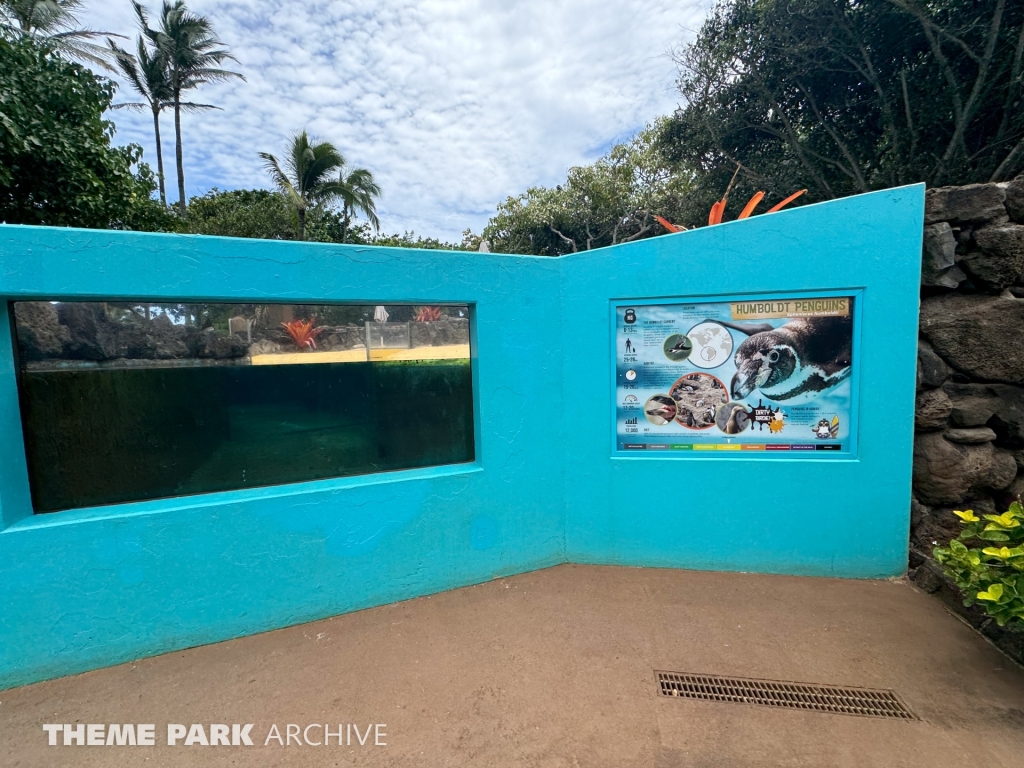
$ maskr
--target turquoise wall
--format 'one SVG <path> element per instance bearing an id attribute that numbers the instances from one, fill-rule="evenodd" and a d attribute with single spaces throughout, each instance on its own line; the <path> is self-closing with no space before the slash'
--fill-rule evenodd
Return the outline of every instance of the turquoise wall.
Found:
<path id="1" fill-rule="evenodd" d="M 636 243 L 563 260 L 564 378 L 567 401 L 598 404 L 595 418 L 575 419 L 565 425 L 566 465 L 566 557 L 568 561 L 868 578 L 904 573 L 907 559 L 924 187 L 914 186 L 855 197 Z M 854 394 L 860 416 L 856 459 L 764 458 L 748 453 L 724 457 L 668 455 L 613 457 L 608 408 L 614 400 L 608 334 L 610 300 L 685 296 L 695 298 L 751 294 L 788 295 L 830 289 L 856 293 Z"/>
<path id="2" fill-rule="evenodd" d="M 898 575 L 906 566 L 923 188 L 916 185 L 557 259 L 17 226 L 0 226 L 0 296 L 5 301 L 26 298 L 108 298 L 387 303 L 463 302 L 472 305 L 477 445 L 476 463 L 32 516 L 30 507 L 7 315 L 0 313 L 0 686 L 7 687 L 328 616 L 569 561 L 863 577 Z M 612 457 L 613 379 L 609 324 L 612 301 L 828 290 L 859 290 L 862 301 L 857 364 L 860 422 L 858 456 L 841 460 L 734 458 Z"/>

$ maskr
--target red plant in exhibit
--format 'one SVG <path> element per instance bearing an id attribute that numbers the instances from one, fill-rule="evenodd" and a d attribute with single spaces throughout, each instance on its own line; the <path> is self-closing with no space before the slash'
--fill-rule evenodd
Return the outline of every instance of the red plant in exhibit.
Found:
<path id="1" fill-rule="evenodd" d="M 280 323 L 299 349 L 316 349 L 316 344 L 315 340 L 327 327 L 313 327 L 316 319 L 315 315 L 308 320 L 304 321 L 296 319 L 285 323 Z"/>
<path id="2" fill-rule="evenodd" d="M 442 315 L 442 311 L 440 307 L 425 306 L 420 307 L 414 319 L 415 322 L 433 322 L 441 319 Z"/>

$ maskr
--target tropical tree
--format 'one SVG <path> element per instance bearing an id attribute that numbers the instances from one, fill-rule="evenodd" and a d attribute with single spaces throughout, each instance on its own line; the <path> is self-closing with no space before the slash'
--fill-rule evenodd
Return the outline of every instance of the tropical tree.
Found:
<path id="1" fill-rule="evenodd" d="M 305 240 L 307 215 L 310 208 L 341 202 L 344 211 L 343 238 L 346 233 L 351 218 L 358 210 L 367 214 L 376 225 L 374 198 L 381 194 L 369 170 L 357 168 L 345 175 L 346 160 L 330 142 L 310 140 L 305 130 L 293 137 L 289 153 L 282 162 L 272 154 L 263 152 L 259 154 L 276 187 L 286 196 L 296 210 L 298 218 L 298 240 Z"/>
<path id="2" fill-rule="evenodd" d="M 186 110 L 217 108 L 212 105 L 186 102 L 181 99 L 183 94 L 202 85 L 236 78 L 245 79 L 241 74 L 220 67 L 226 60 L 238 61 L 215 36 L 209 19 L 188 11 L 183 0 L 177 0 L 173 3 L 164 0 L 156 29 L 150 28 L 145 10 L 138 2 L 133 3 L 144 33 L 154 47 L 155 55 L 166 63 L 170 81 L 170 102 L 174 109 L 175 131 L 175 152 L 180 212 L 183 217 L 186 213 L 186 204 L 181 131 L 181 111 Z"/>
<path id="3" fill-rule="evenodd" d="M 184 227 L 189 233 L 263 239 L 294 240 L 296 227 L 294 211 L 285 197 L 280 193 L 266 189 L 221 191 L 215 188 L 200 196 L 193 196 L 189 202 L 189 215 Z"/>
<path id="4" fill-rule="evenodd" d="M 808 202 L 920 181 L 936 186 L 1008 180 L 1024 169 L 1024 3 L 995 0 L 719 0 L 690 44 L 676 52 L 683 105 L 666 125 L 663 136 L 667 154 L 682 167 L 696 170 L 698 183 L 682 222 L 698 223 L 740 168 L 733 193 L 742 200 L 757 190 L 767 190 L 769 198 L 780 199 L 796 189 L 808 188 Z"/>
<path id="5" fill-rule="evenodd" d="M 75 62 L 70 62 L 30 36 L 12 40 L 0 38 L 0 221 L 11 223 L 100 228 L 159 230 L 175 226 L 157 202 L 149 197 L 156 186 L 148 166 L 142 162 L 140 146 L 112 147 L 113 125 L 101 117 L 111 104 L 114 85 Z"/>
<path id="6" fill-rule="evenodd" d="M 346 243 L 352 220 L 357 213 L 363 213 L 374 230 L 379 232 L 380 223 L 376 214 L 375 201 L 381 194 L 381 190 L 370 171 L 364 168 L 355 168 L 346 173 L 346 164 L 344 158 L 337 177 L 340 188 L 339 196 L 342 203 L 342 227 L 341 240 Z"/>
<path id="7" fill-rule="evenodd" d="M 150 109 L 154 125 L 160 201 L 166 207 L 165 177 L 160 126 L 160 113 L 171 103 L 172 95 L 171 82 L 165 60 L 160 56 L 152 53 L 147 47 L 144 39 L 141 35 L 137 41 L 137 51 L 134 55 L 116 45 L 113 41 L 108 41 L 109 46 L 114 55 L 114 63 L 134 90 L 142 97 L 143 102 L 135 102 L 115 104 L 113 108 L 126 108 L 136 110 Z"/>
<path id="8" fill-rule="evenodd" d="M 535 187 L 500 204 L 481 235 L 495 252 L 559 256 L 657 235 L 665 232 L 655 217 L 660 216 L 675 220 L 691 183 L 689 175 L 671 169 L 660 151 L 661 122 L 643 130 L 629 141 L 615 146 L 594 163 L 569 169 L 566 180 L 553 188 Z"/>
<path id="9" fill-rule="evenodd" d="M 82 0 L 0 0 L 0 28 L 7 37 L 30 37 L 71 58 L 90 62 L 109 69 L 110 51 L 102 45 L 90 41 L 107 37 L 122 37 L 112 33 L 81 29 L 76 13 L 82 6 Z"/>

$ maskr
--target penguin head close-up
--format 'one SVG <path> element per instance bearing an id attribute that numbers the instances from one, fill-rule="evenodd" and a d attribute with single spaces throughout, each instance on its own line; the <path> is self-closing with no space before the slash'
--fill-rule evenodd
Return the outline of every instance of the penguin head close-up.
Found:
<path id="1" fill-rule="evenodd" d="M 770 388 L 788 379 L 798 367 L 799 363 L 792 347 L 775 332 L 760 332 L 746 339 L 738 348 L 735 355 L 737 371 L 732 380 L 730 389 L 734 399 L 745 398 L 756 389 Z"/>

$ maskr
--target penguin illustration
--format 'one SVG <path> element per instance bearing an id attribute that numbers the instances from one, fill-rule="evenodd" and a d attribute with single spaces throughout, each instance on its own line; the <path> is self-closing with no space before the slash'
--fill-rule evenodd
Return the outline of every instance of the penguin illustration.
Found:
<path id="1" fill-rule="evenodd" d="M 817 439 L 834 439 L 838 437 L 839 429 L 839 420 L 838 416 L 834 416 L 831 421 L 823 417 L 818 423 L 816 427 L 812 428 Z"/>
<path id="2" fill-rule="evenodd" d="M 852 317 L 817 317 L 794 319 L 775 329 L 767 324 L 746 325 L 718 321 L 749 336 L 737 349 L 734 358 L 737 370 L 730 387 L 734 399 L 743 399 L 757 388 L 765 397 L 778 402 L 785 401 L 791 404 L 805 402 L 833 389 L 850 376 L 852 363 Z"/>

